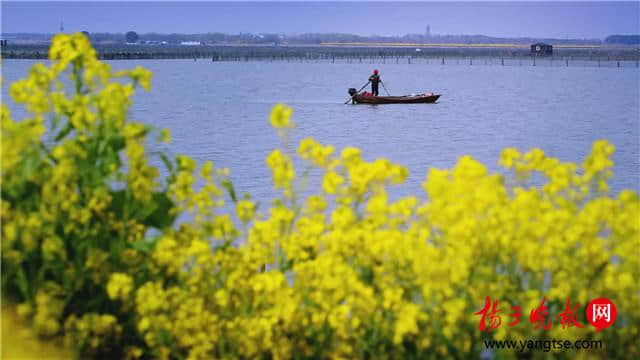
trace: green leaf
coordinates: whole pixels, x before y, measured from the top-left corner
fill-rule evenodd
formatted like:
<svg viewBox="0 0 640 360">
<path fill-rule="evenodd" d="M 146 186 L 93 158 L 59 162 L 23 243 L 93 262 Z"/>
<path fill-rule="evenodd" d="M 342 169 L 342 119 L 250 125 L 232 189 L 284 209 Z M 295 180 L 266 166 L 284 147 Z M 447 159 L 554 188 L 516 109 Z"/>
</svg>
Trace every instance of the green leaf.
<svg viewBox="0 0 640 360">
<path fill-rule="evenodd" d="M 73 125 L 69 122 L 58 134 L 55 138 L 55 142 L 58 142 L 68 135 L 73 129 Z"/>
<path fill-rule="evenodd" d="M 125 191 L 123 190 L 120 190 L 116 191 L 112 191 L 110 195 L 111 195 L 111 201 L 108 208 L 116 214 L 121 214 L 124 212 L 125 196 Z"/>
<path fill-rule="evenodd" d="M 162 329 L 157 332 L 159 342 L 164 345 L 169 346 L 172 344 L 172 338 L 170 333 L 165 329 Z"/>
<path fill-rule="evenodd" d="M 174 206 L 173 201 L 163 192 L 157 192 L 153 194 L 153 211 L 143 220 L 143 224 L 160 229 L 166 228 L 171 226 L 175 220 L 176 216 L 175 214 L 171 214 L 171 210 Z"/>
<path fill-rule="evenodd" d="M 156 239 L 151 239 L 143 238 L 135 242 L 131 243 L 131 247 L 134 249 L 144 253 L 148 253 L 152 251 L 156 243 Z"/>
<path fill-rule="evenodd" d="M 125 148 L 125 139 L 124 137 L 120 135 L 115 135 L 117 136 L 111 136 L 109 139 L 109 144 L 113 150 L 116 153 Z"/>
<path fill-rule="evenodd" d="M 29 292 L 28 280 L 25 274 L 24 269 L 20 268 L 17 273 L 17 285 L 24 299 L 30 299 Z"/>
<path fill-rule="evenodd" d="M 222 181 L 221 184 L 227 191 L 228 192 L 230 197 L 235 204 L 237 201 L 237 199 L 235 191 L 233 185 L 231 181 L 227 179 L 226 179 Z"/>
<path fill-rule="evenodd" d="M 162 153 L 160 153 L 160 157 L 166 167 L 169 172 L 169 173 L 173 173 L 173 165 L 169 158 L 168 158 L 166 154 Z"/>
</svg>

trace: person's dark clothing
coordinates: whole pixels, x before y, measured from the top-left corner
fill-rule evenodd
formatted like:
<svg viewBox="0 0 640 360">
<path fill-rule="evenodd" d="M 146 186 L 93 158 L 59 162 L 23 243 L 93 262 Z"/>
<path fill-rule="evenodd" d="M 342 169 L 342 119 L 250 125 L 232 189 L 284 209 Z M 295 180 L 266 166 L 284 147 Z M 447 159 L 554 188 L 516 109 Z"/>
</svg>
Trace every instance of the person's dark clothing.
<svg viewBox="0 0 640 360">
<path fill-rule="evenodd" d="M 379 84 L 381 81 L 380 76 L 376 74 L 374 74 L 369 77 L 369 81 L 371 82 L 371 91 L 373 95 L 374 96 L 378 96 L 378 92 Z"/>
</svg>

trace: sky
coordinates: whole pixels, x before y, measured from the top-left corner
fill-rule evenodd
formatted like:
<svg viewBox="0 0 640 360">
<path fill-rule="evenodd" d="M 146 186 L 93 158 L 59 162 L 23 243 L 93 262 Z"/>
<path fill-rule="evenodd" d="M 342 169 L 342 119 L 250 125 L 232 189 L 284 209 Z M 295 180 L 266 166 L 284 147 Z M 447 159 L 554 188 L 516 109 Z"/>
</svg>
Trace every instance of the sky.
<svg viewBox="0 0 640 360">
<path fill-rule="evenodd" d="M 233 34 L 242 33 L 275 33 L 290 34 L 313 33 L 347 33 L 363 35 L 398 35 L 425 33 L 426 26 L 430 24 L 431 34 L 478 34 L 501 37 L 572 38 L 603 38 L 612 34 L 640 34 L 640 1 L 624 2 L 525 2 L 521 1 L 497 2 L 305 2 L 188 2 L 168 1 L 118 2 L 113 1 L 91 2 L 84 1 L 56 2 L 1 1 L 1 32 L 6 33 L 22 32 L 39 33 L 53 33 L 59 31 L 62 21 L 66 32 L 82 31 L 122 33 L 126 31 L 168 33 L 196 33 L 219 32 Z"/>
</svg>

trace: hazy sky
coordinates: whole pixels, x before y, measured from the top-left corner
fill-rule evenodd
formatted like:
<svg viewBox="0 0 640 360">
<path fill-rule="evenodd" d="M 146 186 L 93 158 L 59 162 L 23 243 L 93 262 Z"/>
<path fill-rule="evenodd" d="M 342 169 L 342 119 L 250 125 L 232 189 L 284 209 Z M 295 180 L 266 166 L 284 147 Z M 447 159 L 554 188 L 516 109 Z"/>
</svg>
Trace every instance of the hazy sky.
<svg viewBox="0 0 640 360">
<path fill-rule="evenodd" d="M 382 2 L 139 2 L 43 2 L 1 1 L 1 32 L 40 32 L 53 33 L 60 29 L 60 21 L 64 22 L 65 31 L 116 32 L 136 31 L 140 33 L 152 32 L 167 33 L 245 32 L 258 33 L 263 32 L 293 34 L 339 32 L 366 35 L 403 35 L 409 33 L 424 33 L 428 23 L 432 34 L 482 34 L 492 36 L 515 37 L 524 36 L 566 38 L 603 38 L 612 34 L 640 34 L 640 2 Z"/>
</svg>

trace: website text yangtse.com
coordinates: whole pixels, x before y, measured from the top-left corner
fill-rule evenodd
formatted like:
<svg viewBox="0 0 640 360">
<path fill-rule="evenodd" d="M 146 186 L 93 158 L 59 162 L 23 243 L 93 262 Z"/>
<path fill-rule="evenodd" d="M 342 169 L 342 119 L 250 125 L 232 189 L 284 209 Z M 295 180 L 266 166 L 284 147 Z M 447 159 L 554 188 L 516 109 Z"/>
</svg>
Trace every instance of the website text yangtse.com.
<svg viewBox="0 0 640 360">
<path fill-rule="evenodd" d="M 553 350 L 574 349 L 578 350 L 591 349 L 602 349 L 603 345 L 602 340 L 578 340 L 574 341 L 553 339 L 554 340 L 484 340 L 483 342 L 486 349 L 510 349 L 517 350 L 520 352 L 524 352 L 527 350 L 542 350 L 546 352 Z"/>
</svg>

